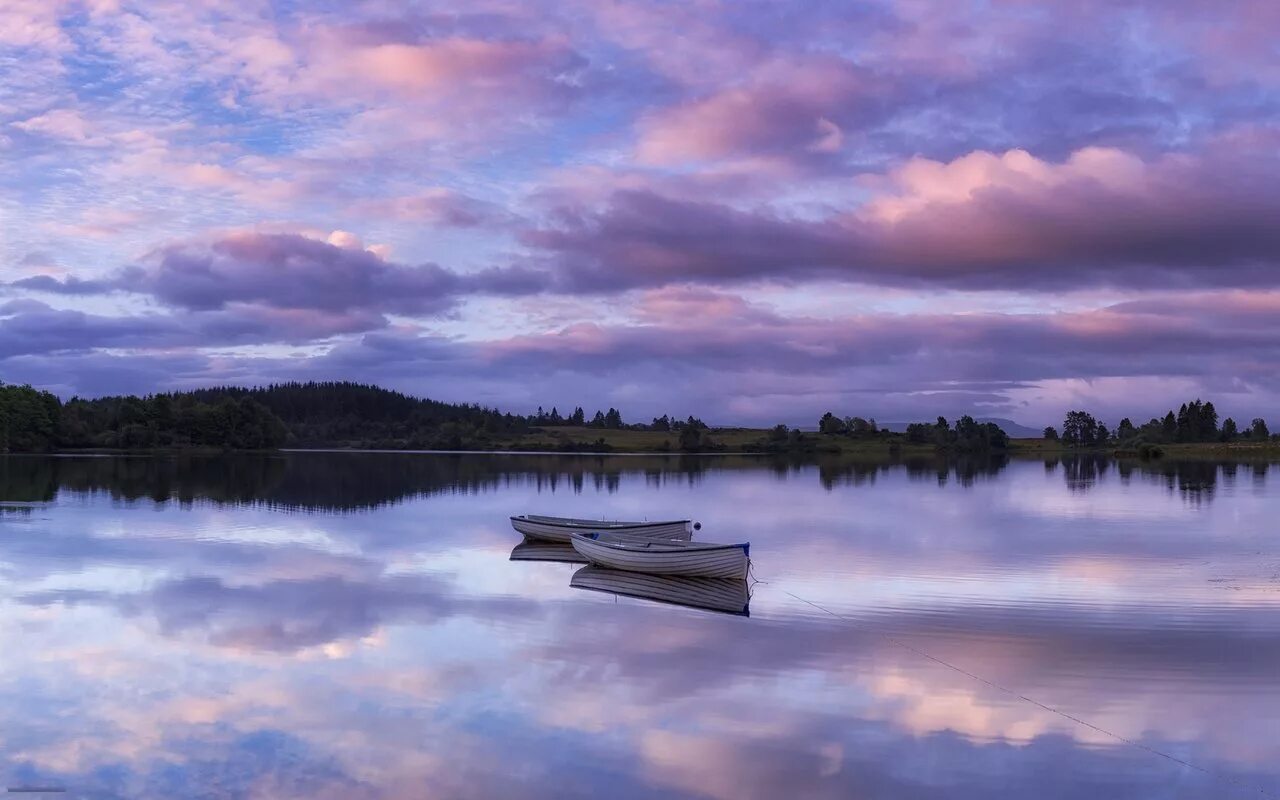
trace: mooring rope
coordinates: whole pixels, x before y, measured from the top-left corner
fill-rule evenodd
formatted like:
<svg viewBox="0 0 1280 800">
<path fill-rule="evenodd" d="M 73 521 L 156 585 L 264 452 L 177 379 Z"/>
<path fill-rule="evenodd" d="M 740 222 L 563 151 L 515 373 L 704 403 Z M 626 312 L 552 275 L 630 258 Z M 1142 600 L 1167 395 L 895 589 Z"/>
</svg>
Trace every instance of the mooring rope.
<svg viewBox="0 0 1280 800">
<path fill-rule="evenodd" d="M 1262 787 L 1246 783 L 1229 775 L 1220 773 L 1108 730 L 1064 711 L 1041 702 L 940 658 L 893 636 L 861 626 L 858 627 L 910 652 L 999 691 L 1129 746 L 1142 750 L 1213 778 L 1223 779 L 1244 790 L 1255 792 L 1266 797 L 1277 797 Z M 857 625 L 857 621 L 784 589 L 785 594 L 838 619 Z"/>
</svg>

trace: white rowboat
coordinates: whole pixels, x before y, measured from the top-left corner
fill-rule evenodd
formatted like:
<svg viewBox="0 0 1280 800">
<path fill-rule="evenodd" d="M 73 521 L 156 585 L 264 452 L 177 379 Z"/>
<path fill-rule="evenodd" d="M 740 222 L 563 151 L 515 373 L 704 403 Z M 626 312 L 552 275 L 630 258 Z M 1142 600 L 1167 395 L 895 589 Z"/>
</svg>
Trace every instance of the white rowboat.
<svg viewBox="0 0 1280 800">
<path fill-rule="evenodd" d="M 665 540 L 647 540 L 607 533 L 577 533 L 572 538 L 573 547 L 592 564 L 613 569 L 658 575 L 746 579 L 749 562 L 749 543 L 733 544 L 716 544 L 697 542 Z"/>
<path fill-rule="evenodd" d="M 510 517 L 513 528 L 528 537 L 556 542 L 571 542 L 574 533 L 595 532 L 609 532 L 642 539 L 691 540 L 693 525 L 689 520 L 646 522 L 608 521 L 576 519 L 528 515 Z"/>
<path fill-rule="evenodd" d="M 741 579 L 707 578 L 644 574 L 591 566 L 585 566 L 576 571 L 571 578 L 570 587 L 609 593 L 687 607 L 749 617 L 750 592 L 746 581 Z"/>
</svg>

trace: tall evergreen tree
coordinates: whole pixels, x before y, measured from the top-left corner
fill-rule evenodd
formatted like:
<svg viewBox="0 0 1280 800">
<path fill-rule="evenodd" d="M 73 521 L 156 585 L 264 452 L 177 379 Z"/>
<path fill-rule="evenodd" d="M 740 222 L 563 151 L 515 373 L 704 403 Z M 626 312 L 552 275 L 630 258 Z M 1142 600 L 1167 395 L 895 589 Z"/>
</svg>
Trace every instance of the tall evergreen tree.
<svg viewBox="0 0 1280 800">
<path fill-rule="evenodd" d="M 1223 442 L 1232 442 L 1238 435 L 1237 425 L 1233 418 L 1229 417 L 1223 421 L 1220 437 Z"/>
<path fill-rule="evenodd" d="M 1117 440 L 1122 442 L 1132 438 L 1138 433 L 1130 419 L 1126 417 L 1121 420 L 1115 433 Z"/>
<path fill-rule="evenodd" d="M 1212 402 L 1207 400 L 1200 408 L 1198 423 L 1198 441 L 1207 442 L 1216 440 L 1220 434 L 1218 426 L 1219 416 Z"/>
</svg>

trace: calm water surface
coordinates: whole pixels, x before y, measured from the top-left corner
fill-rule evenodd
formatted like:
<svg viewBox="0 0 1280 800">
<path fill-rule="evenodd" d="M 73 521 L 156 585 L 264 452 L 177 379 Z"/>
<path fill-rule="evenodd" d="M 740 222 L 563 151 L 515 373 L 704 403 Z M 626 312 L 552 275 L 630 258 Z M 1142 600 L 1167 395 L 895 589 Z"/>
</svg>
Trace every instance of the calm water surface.
<svg viewBox="0 0 1280 800">
<path fill-rule="evenodd" d="M 792 798 L 1184 798 L 1280 796 L 1280 465 L 1189 463 L 1127 466 L 1091 461 L 960 464 L 782 464 L 744 458 L 294 454 L 251 458 L 0 458 L 0 647 L 0 786 L 65 786 L 69 798 L 509 798 L 608 797 Z M 722 614 L 570 587 L 577 564 L 509 560 L 519 540 L 506 517 L 527 512 L 590 517 L 690 517 L 703 522 L 702 540 L 751 541 L 756 579 L 747 616 Z"/>
</svg>

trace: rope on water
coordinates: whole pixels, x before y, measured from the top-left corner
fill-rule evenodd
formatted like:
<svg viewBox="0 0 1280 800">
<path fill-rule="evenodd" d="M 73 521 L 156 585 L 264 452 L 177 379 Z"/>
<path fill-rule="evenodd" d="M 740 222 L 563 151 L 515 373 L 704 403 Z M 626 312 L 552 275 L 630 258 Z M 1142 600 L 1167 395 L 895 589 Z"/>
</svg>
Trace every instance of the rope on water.
<svg viewBox="0 0 1280 800">
<path fill-rule="evenodd" d="M 1217 772 L 1105 729 L 1059 709 L 1043 703 L 942 659 L 892 636 L 862 627 L 866 631 L 910 652 L 999 691 L 1129 746 L 1142 750 L 1210 777 L 1224 779 L 1242 789 L 1267 797 L 1277 797 L 1262 787 L 1242 782 L 1234 777 Z M 782 590 L 788 595 L 842 621 L 858 624 L 855 620 L 786 590 Z"/>
</svg>

